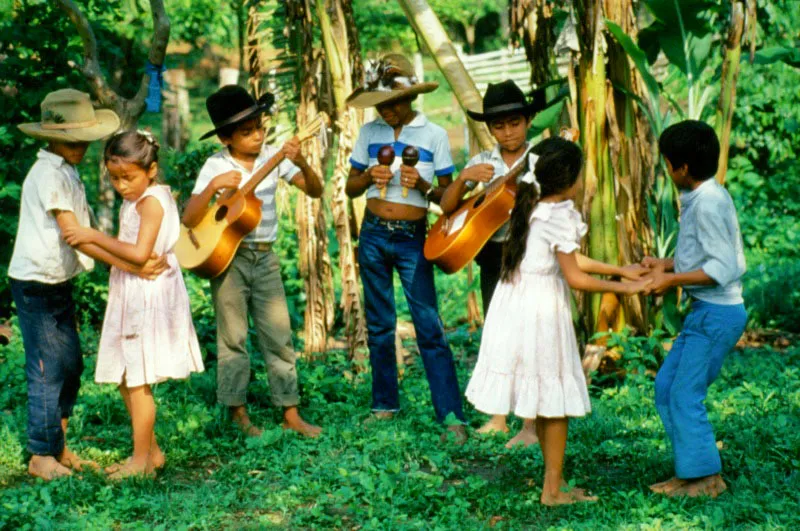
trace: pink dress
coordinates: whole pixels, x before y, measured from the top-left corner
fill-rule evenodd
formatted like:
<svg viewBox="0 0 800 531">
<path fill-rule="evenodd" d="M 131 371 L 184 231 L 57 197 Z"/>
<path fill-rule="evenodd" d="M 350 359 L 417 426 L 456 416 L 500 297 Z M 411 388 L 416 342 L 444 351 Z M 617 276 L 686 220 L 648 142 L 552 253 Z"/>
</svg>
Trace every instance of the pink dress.
<svg viewBox="0 0 800 531">
<path fill-rule="evenodd" d="M 153 252 L 166 257 L 170 268 L 153 280 L 147 280 L 115 268 L 111 268 L 108 300 L 98 354 L 95 382 L 120 384 L 124 380 L 128 388 L 161 382 L 167 379 L 186 379 L 190 373 L 204 371 L 200 348 L 192 320 L 189 299 L 178 261 L 173 251 L 180 230 L 178 209 L 168 186 L 155 185 L 148 188 L 137 202 L 124 201 L 120 211 L 119 241 L 136 243 L 141 219 L 136 207 L 138 202 L 149 196 L 155 197 L 165 211 Z"/>
<path fill-rule="evenodd" d="M 520 418 L 555 417 L 577 417 L 587 415 L 591 408 L 572 319 L 570 288 L 561 272 L 556 253 L 571 253 L 580 250 L 580 239 L 586 234 L 587 229 L 571 200 L 558 203 L 538 203 L 532 214 L 525 254 L 516 277 L 511 281 L 500 281 L 491 300 L 484 326 L 478 360 L 466 391 L 467 398 L 478 410 L 488 414 L 505 415 L 512 412 Z"/>
</svg>

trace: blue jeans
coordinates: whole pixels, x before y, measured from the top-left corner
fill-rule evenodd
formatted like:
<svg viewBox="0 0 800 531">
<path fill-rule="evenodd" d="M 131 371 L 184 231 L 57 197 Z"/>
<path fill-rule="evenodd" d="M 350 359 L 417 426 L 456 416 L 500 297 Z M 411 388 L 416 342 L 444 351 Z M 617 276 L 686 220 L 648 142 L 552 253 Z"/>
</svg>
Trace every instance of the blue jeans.
<svg viewBox="0 0 800 531">
<path fill-rule="evenodd" d="M 393 283 L 393 271 L 397 270 L 410 310 L 417 337 L 417 342 L 430 387 L 434 409 L 438 421 L 442 422 L 449 413 L 464 421 L 461 398 L 453 358 L 439 314 L 433 275 L 433 265 L 422 256 L 426 227 L 424 219 L 417 222 L 393 222 L 388 224 L 368 211 L 363 221 L 360 237 L 358 258 L 365 297 L 365 309 L 372 374 L 373 411 L 398 411 L 400 406 L 395 351 L 396 314 Z"/>
<path fill-rule="evenodd" d="M 72 284 L 68 282 L 52 285 L 31 281 L 10 280 L 12 295 L 17 309 L 19 324 L 22 333 L 26 360 L 26 374 L 28 389 L 28 451 L 35 455 L 58 456 L 64 448 L 65 443 L 61 420 L 70 417 L 79 390 L 83 364 L 75 318 L 75 308 L 72 296 Z"/>
<path fill-rule="evenodd" d="M 719 305 L 695 300 L 681 332 L 656 377 L 655 384 L 655 397 L 656 407 L 672 445 L 676 477 L 683 479 L 692 479 L 716 474 L 721 471 L 721 462 L 712 427 L 708 419 L 704 402 L 709 388 L 720 372 L 725 356 L 733 349 L 746 327 L 747 314 L 743 305 Z"/>
</svg>

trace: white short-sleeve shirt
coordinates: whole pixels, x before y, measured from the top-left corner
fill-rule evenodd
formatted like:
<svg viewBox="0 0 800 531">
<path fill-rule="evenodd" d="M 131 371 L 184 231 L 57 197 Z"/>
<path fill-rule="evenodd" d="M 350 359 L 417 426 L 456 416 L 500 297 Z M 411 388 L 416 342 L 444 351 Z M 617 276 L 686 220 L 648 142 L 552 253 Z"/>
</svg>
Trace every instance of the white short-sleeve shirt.
<svg viewBox="0 0 800 531">
<path fill-rule="evenodd" d="M 94 265 L 93 259 L 75 250 L 64 241 L 53 211 L 72 211 L 81 226 L 90 226 L 90 215 L 84 187 L 75 168 L 59 156 L 41 148 L 37 155 L 37 160 L 29 171 L 23 183 L 19 223 L 8 274 L 13 279 L 55 284 L 67 281 L 84 271 L 91 270 Z"/>
<path fill-rule="evenodd" d="M 390 167 L 394 175 L 387 187 L 385 201 L 427 208 L 428 202 L 424 195 L 418 189 L 408 190 L 408 197 L 403 197 L 399 169 L 402 162 L 402 153 L 406 146 L 411 145 L 418 149 L 420 157 L 416 167 L 422 179 L 429 183 L 433 183 L 433 178 L 454 173 L 454 169 L 447 133 L 443 128 L 431 122 L 421 113 L 417 113 L 413 120 L 402 128 L 396 141 L 394 135 L 394 129 L 380 117 L 364 125 L 361 129 L 350 159 L 351 166 L 361 171 L 378 164 L 377 155 L 381 147 L 388 144 L 393 146 L 396 155 L 393 163 Z M 366 199 L 380 197 L 380 190 L 372 183 L 367 190 Z"/>
<path fill-rule="evenodd" d="M 255 229 L 244 238 L 243 242 L 259 243 L 274 242 L 277 238 L 278 222 L 275 201 L 275 196 L 279 178 L 289 182 L 300 172 L 299 168 L 286 158 L 267 177 L 262 180 L 255 190 L 256 197 L 262 201 L 262 215 L 260 223 Z M 227 147 L 208 158 L 200 171 L 192 193 L 194 195 L 202 193 L 214 177 L 223 173 L 233 170 L 241 172 L 242 176 L 240 188 L 246 184 L 257 170 L 279 152 L 278 148 L 265 144 L 253 165 L 253 171 L 248 170 L 231 155 Z"/>
</svg>

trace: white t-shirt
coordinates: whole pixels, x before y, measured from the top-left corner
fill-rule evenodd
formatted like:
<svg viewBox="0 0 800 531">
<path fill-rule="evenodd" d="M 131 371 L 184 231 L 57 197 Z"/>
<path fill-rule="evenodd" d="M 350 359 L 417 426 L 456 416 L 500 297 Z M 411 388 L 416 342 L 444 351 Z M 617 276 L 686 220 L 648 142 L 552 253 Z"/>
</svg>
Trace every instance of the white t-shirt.
<svg viewBox="0 0 800 531">
<path fill-rule="evenodd" d="M 13 279 L 55 284 L 67 281 L 84 271 L 91 270 L 94 265 L 93 259 L 73 249 L 63 239 L 53 211 L 73 211 L 80 226 L 90 226 L 90 215 L 84 187 L 75 168 L 59 156 L 41 148 L 37 155 L 37 160 L 28 173 L 23 183 L 19 224 L 8 274 Z"/>
<path fill-rule="evenodd" d="M 275 196 L 279 178 L 289 182 L 301 170 L 288 159 L 284 159 L 272 172 L 259 183 L 255 190 L 255 196 L 263 202 L 261 220 L 258 226 L 243 239 L 244 242 L 258 243 L 273 242 L 277 239 L 278 222 L 275 201 Z M 256 171 L 278 153 L 279 149 L 273 146 L 265 144 L 253 165 L 253 171 L 248 170 L 232 157 L 227 147 L 208 158 L 200 171 L 192 192 L 193 196 L 202 193 L 214 177 L 226 172 L 234 170 L 241 172 L 242 178 L 240 188 L 244 186 Z"/>
</svg>

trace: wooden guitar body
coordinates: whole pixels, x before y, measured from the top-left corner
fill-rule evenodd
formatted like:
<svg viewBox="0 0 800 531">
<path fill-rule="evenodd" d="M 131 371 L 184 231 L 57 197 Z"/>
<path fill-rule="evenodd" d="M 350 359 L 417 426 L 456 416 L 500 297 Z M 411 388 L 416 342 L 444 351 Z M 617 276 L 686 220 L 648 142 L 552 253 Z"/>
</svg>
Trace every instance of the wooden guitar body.
<svg viewBox="0 0 800 531">
<path fill-rule="evenodd" d="M 243 238 L 259 225 L 261 218 L 262 201 L 253 195 L 243 195 L 240 190 L 233 195 L 218 202 L 210 209 L 199 223 L 193 228 L 181 227 L 181 234 L 174 250 L 181 266 L 194 272 L 204 278 L 213 278 L 225 271 L 232 260 Z"/>
<path fill-rule="evenodd" d="M 508 221 L 515 202 L 516 182 L 510 179 L 498 187 L 473 196 L 450 216 L 441 216 L 429 231 L 424 248 L 425 258 L 436 264 L 447 274 L 455 273 L 469 263 L 499 228 Z"/>
</svg>

